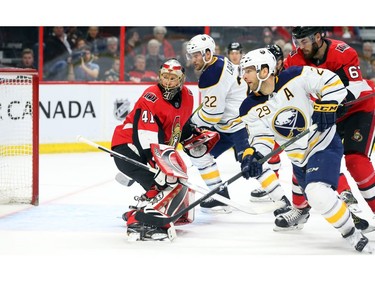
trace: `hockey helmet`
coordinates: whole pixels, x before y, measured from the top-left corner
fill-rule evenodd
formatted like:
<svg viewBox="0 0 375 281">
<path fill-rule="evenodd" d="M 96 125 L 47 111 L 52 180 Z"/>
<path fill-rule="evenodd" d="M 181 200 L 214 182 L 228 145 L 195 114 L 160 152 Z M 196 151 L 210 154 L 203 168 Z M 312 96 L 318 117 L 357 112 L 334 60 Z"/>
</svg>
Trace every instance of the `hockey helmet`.
<svg viewBox="0 0 375 281">
<path fill-rule="evenodd" d="M 159 74 L 159 85 L 162 91 L 164 99 L 168 100 L 172 100 L 177 93 L 181 91 L 183 84 L 185 81 L 185 71 L 183 67 L 178 60 L 173 58 L 168 60 L 160 67 Z M 166 73 L 175 75 L 177 77 L 165 77 Z"/>
<path fill-rule="evenodd" d="M 251 51 L 244 55 L 240 62 L 241 68 L 243 70 L 248 67 L 253 66 L 254 66 L 257 72 L 258 73 L 259 73 L 262 67 L 262 65 L 268 65 L 270 75 L 275 73 L 276 65 L 276 59 L 274 55 L 266 48 L 261 48 Z"/>
<path fill-rule="evenodd" d="M 192 54 L 196 52 L 199 52 L 204 56 L 207 49 L 209 49 L 212 55 L 215 51 L 215 42 L 211 36 L 204 34 L 200 34 L 195 36 L 188 42 L 186 49 L 188 54 Z"/>
<path fill-rule="evenodd" d="M 300 39 L 314 35 L 317 33 L 323 32 L 322 31 L 322 27 L 318 26 L 297 26 L 292 29 L 292 37 L 296 39 Z"/>
<path fill-rule="evenodd" d="M 280 46 L 276 44 L 269 44 L 271 45 L 267 45 L 266 48 L 275 56 L 276 60 L 276 61 L 283 60 L 284 60 L 284 57 L 283 52 Z"/>
<path fill-rule="evenodd" d="M 231 51 L 240 51 L 238 52 L 242 53 L 242 49 L 243 49 L 241 44 L 238 42 L 231 42 L 228 46 L 227 51 L 228 55 Z"/>
</svg>

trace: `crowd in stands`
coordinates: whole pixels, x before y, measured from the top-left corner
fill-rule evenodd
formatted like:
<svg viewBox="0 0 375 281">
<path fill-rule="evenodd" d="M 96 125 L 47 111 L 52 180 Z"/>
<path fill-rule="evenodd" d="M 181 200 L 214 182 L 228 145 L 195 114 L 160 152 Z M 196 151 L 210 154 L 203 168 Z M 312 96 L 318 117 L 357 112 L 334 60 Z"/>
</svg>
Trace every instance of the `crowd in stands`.
<svg viewBox="0 0 375 281">
<path fill-rule="evenodd" d="M 120 27 L 66 27 L 43 27 L 44 38 L 42 59 L 43 63 L 43 81 L 110 81 L 127 81 L 132 83 L 149 82 L 156 81 L 161 63 L 167 58 L 176 58 L 185 66 L 187 82 L 197 82 L 199 76 L 186 58 L 186 48 L 187 40 L 196 34 L 209 32 L 217 43 L 216 54 L 228 55 L 227 45 L 232 42 L 240 42 L 243 54 L 252 49 L 275 43 L 281 47 L 285 57 L 294 48 L 290 31 L 292 27 L 196 27 L 167 27 L 163 26 L 147 27 L 125 27 L 124 42 L 120 40 Z M 0 27 L 0 67 L 38 68 L 40 52 L 38 37 L 39 27 Z M 365 78 L 375 80 L 375 69 L 374 42 L 361 37 L 361 27 L 327 27 L 327 36 L 343 40 L 356 49 L 360 57 L 362 73 Z"/>
</svg>

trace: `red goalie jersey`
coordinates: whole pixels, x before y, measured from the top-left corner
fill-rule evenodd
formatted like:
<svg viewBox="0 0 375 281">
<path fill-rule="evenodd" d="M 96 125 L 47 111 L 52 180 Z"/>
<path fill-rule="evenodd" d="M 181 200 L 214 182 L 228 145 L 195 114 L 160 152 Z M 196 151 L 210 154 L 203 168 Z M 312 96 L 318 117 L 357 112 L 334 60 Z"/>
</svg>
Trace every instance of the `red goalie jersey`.
<svg viewBox="0 0 375 281">
<path fill-rule="evenodd" d="M 348 102 L 368 95 L 375 92 L 375 86 L 372 81 L 363 79 L 360 69 L 358 56 L 356 51 L 346 43 L 342 41 L 325 38 L 324 40 L 329 45 L 322 60 L 311 59 L 306 61 L 300 48 L 292 51 L 285 60 L 284 67 L 287 68 L 294 65 L 301 66 L 306 65 L 330 70 L 336 73 L 341 79 L 349 91 L 345 101 L 343 102 Z M 361 111 L 370 112 L 374 110 L 375 106 L 375 97 L 373 97 L 354 104 L 345 115 L 345 118 L 356 112 Z"/>
<path fill-rule="evenodd" d="M 182 129 L 192 113 L 194 100 L 191 92 L 187 87 L 183 86 L 181 92 L 181 98 L 177 101 L 168 101 L 164 99 L 161 90 L 157 84 L 146 89 L 122 124 L 116 127 L 112 140 L 112 147 L 122 144 L 131 143 L 135 145 L 139 150 L 150 149 L 150 143 L 162 143 L 173 146 L 176 146 L 180 140 Z"/>
</svg>

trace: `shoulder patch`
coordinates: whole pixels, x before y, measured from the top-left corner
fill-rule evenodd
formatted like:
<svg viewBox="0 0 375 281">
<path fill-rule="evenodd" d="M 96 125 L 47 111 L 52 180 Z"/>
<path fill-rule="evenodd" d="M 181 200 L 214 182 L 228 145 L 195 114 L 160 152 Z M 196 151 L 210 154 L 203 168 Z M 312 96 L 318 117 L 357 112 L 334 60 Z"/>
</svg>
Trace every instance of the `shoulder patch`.
<svg viewBox="0 0 375 281">
<path fill-rule="evenodd" d="M 340 52 L 342 53 L 346 50 L 350 48 L 351 47 L 347 44 L 345 43 L 341 43 L 337 45 L 335 49 Z"/>
<path fill-rule="evenodd" d="M 145 93 L 143 97 L 147 100 L 153 102 L 153 103 L 157 101 L 158 99 L 158 98 L 155 93 L 151 92 L 146 92 L 148 93 Z"/>
<path fill-rule="evenodd" d="M 297 54 L 297 50 L 295 49 L 291 51 L 290 54 L 291 57 Z"/>
</svg>

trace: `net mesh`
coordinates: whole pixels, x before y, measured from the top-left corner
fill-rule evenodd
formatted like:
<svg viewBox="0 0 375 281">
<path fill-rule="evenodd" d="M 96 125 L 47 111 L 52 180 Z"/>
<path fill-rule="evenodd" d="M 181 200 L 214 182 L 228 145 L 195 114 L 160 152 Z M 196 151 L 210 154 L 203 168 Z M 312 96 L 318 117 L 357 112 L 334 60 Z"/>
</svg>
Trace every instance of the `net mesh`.
<svg viewBox="0 0 375 281">
<path fill-rule="evenodd" d="M 33 179 L 33 160 L 32 156 L 33 150 L 33 133 L 32 108 L 33 84 L 32 75 L 0 73 L 0 204 L 23 203 L 30 203 L 32 199 Z"/>
</svg>

